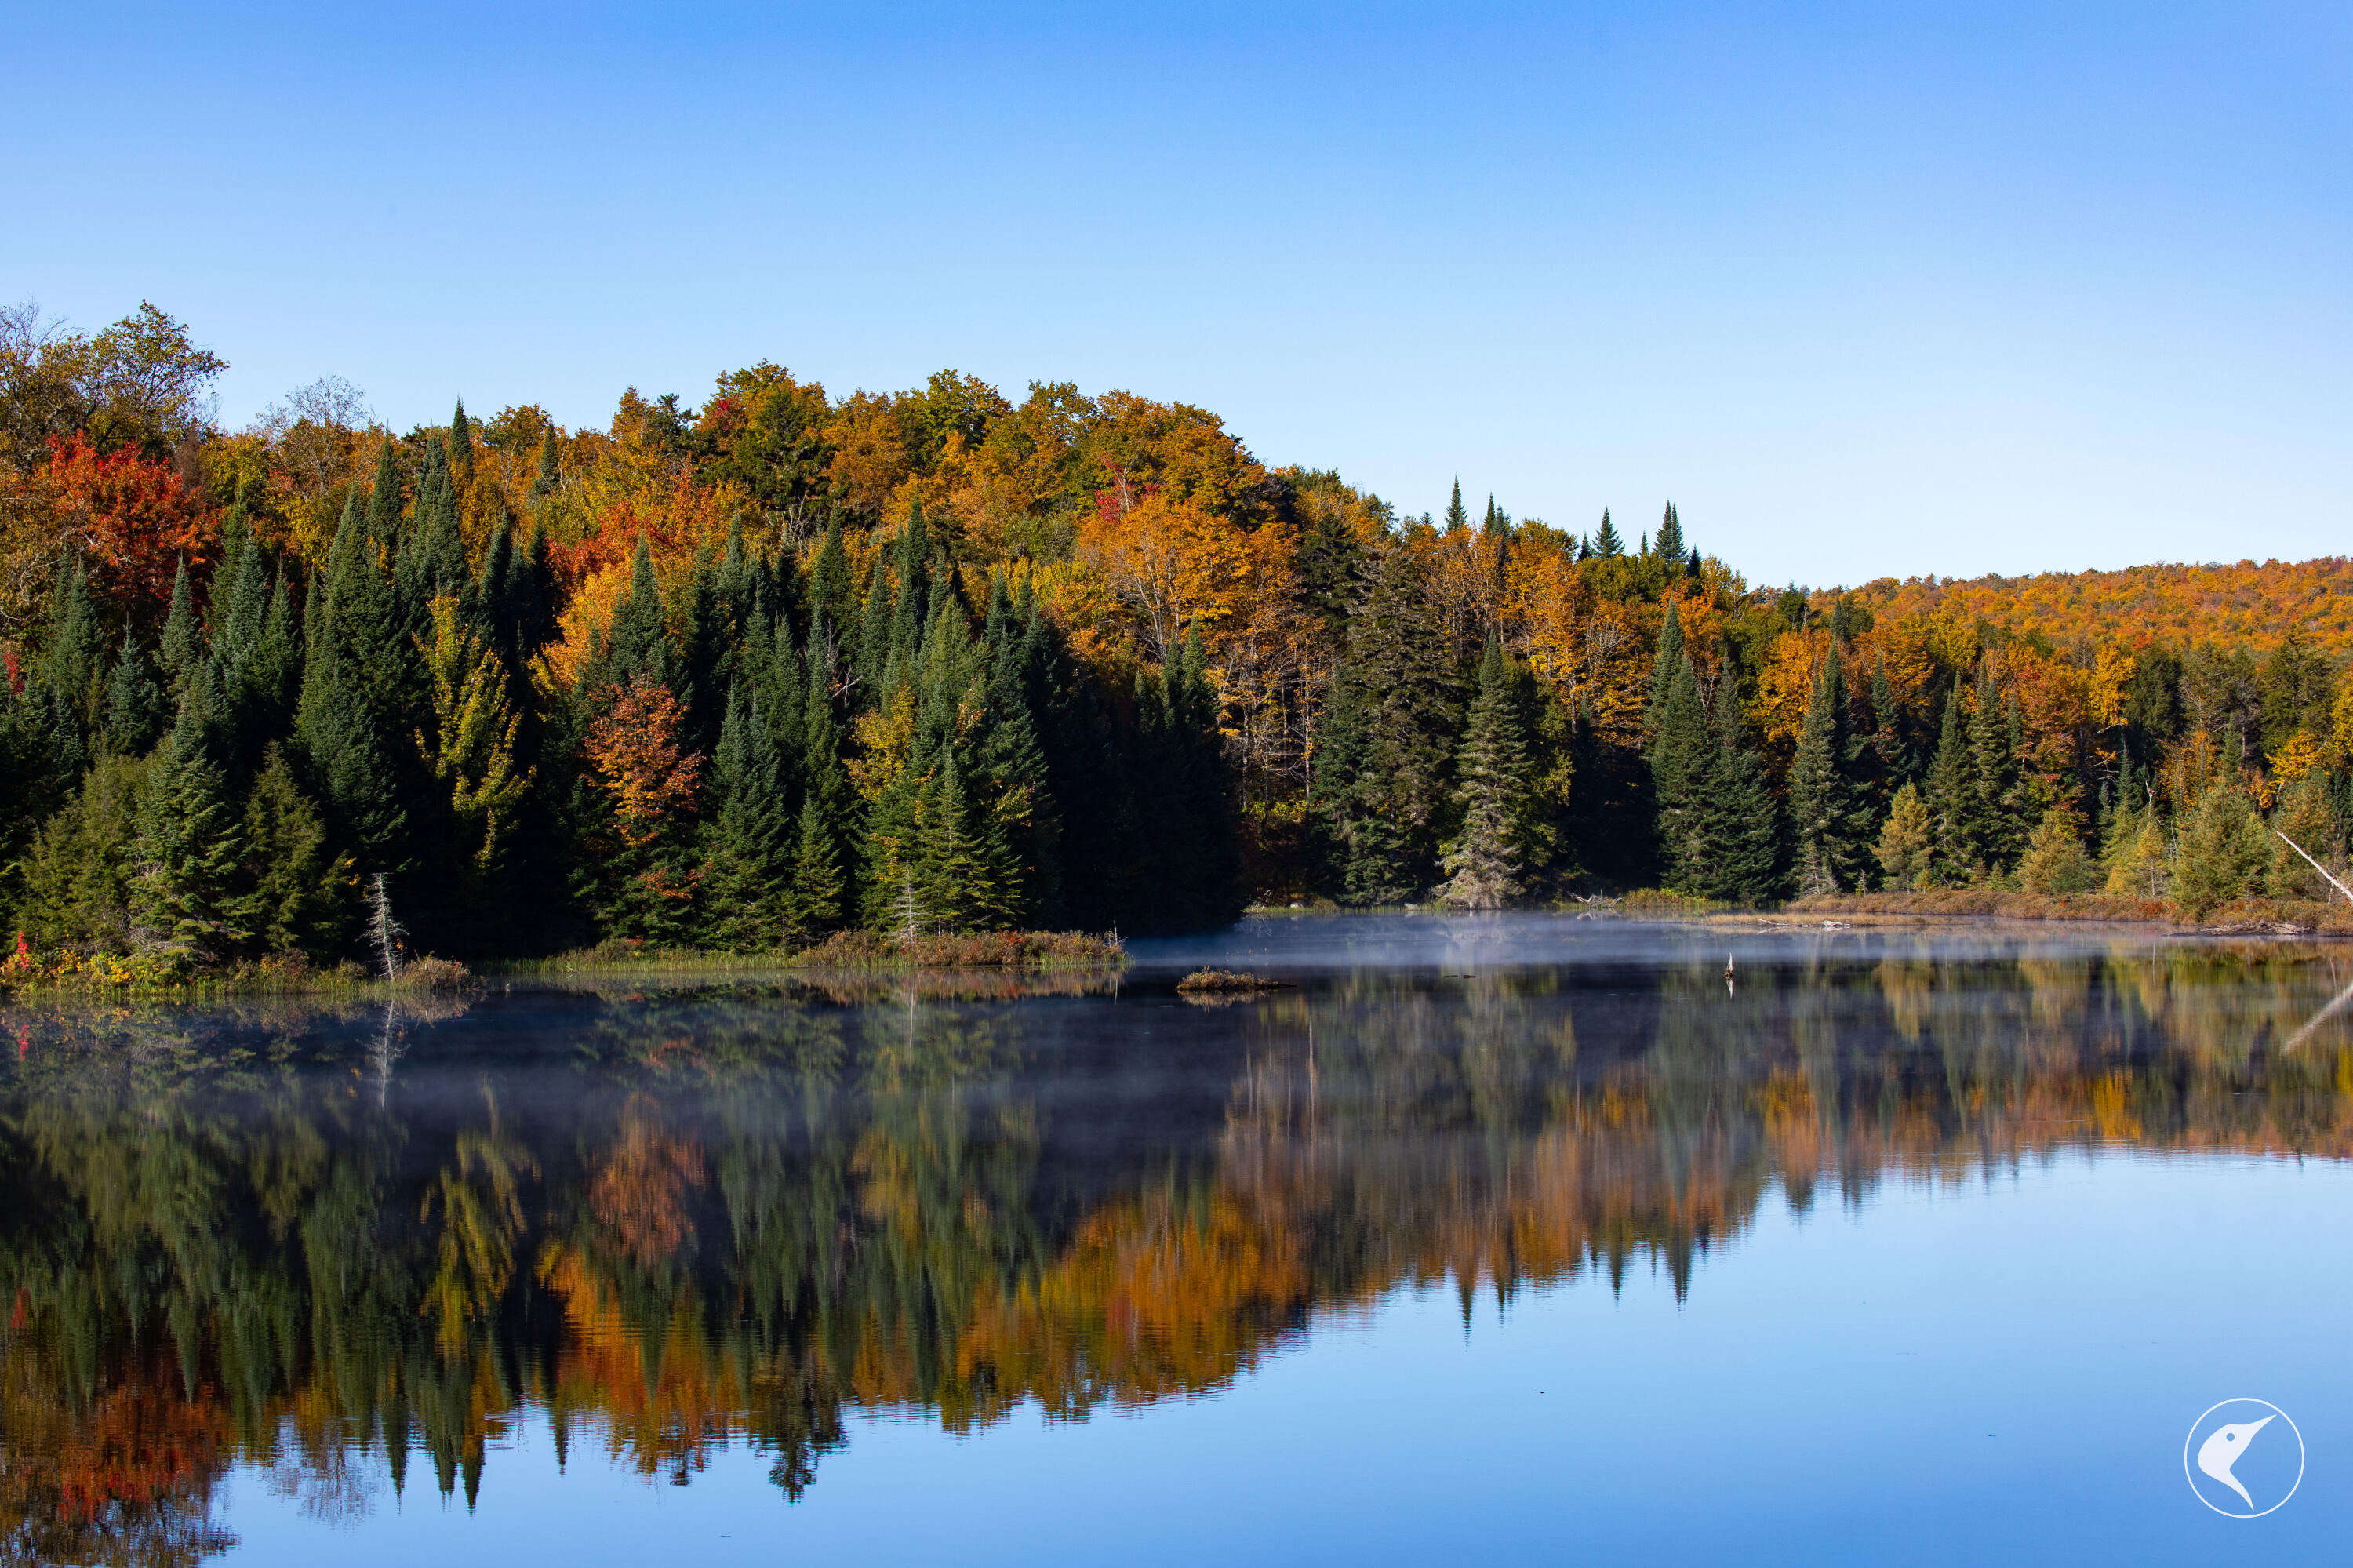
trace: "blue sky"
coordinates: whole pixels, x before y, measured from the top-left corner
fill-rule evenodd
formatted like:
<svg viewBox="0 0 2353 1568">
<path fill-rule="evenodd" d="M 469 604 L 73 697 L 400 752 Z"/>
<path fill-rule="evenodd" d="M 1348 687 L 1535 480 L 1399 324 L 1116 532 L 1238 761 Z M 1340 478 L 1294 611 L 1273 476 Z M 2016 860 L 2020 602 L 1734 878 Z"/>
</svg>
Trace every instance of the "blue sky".
<svg viewBox="0 0 2353 1568">
<path fill-rule="evenodd" d="M 2141 4 L 2101 5 L 996 6 L 435 8 L 47 7 L 14 15 L 0 139 L 15 154 L 0 216 L 0 292 L 94 327 L 152 298 L 230 360 L 221 413 L 239 422 L 292 387 L 339 373 L 396 426 L 536 400 L 568 423 L 604 423 L 623 387 L 702 398 L 717 373 L 767 357 L 838 392 L 902 387 L 949 366 L 1006 388 L 1056 378 L 1212 408 L 1268 462 L 1334 467 L 1413 513 L 1442 506 L 1449 480 L 1561 525 L 1650 524 L 1672 497 L 1694 539 L 1759 582 L 2341 554 L 2353 535 L 2352 13 L 2342 7 Z"/>
</svg>

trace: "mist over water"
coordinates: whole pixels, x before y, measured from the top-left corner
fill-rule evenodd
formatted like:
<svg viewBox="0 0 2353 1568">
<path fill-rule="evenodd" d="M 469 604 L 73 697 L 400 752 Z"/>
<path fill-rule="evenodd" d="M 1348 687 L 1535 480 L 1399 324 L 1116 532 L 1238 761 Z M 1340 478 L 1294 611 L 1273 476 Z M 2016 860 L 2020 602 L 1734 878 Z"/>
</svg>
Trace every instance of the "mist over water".
<svg viewBox="0 0 2353 1568">
<path fill-rule="evenodd" d="M 2056 927 L 1881 932 L 1505 916 L 1298 916 L 1258 918 L 1212 938 L 1141 942 L 1123 973 L 655 979 L 518 986 L 415 1010 L 257 1003 L 199 1009 L 0 1007 L 0 1562 L 639 1560 L 831 1554 L 871 1560 L 1439 1561 L 1472 1552 L 1761 1561 L 2203 1560 L 2252 1543 L 2295 1562 L 2347 1527 L 2342 1353 L 2353 1098 L 2353 950 Z M 2299 1423 L 2313 1468 L 2291 1504 L 2253 1524 L 2214 1517 L 2184 1485 L 2179 1446 L 2201 1409 L 2237 1394 L 2275 1401 Z M 1200 966 L 1253 970 L 1284 988 L 1235 997 L 1180 994 L 1176 979 Z"/>
</svg>

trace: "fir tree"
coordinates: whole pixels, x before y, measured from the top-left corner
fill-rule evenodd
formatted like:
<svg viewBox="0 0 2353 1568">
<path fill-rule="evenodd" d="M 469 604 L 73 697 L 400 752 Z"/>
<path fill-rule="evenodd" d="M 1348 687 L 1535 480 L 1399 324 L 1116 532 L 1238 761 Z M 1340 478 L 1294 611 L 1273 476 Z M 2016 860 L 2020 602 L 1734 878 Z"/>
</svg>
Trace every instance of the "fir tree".
<svg viewBox="0 0 2353 1568">
<path fill-rule="evenodd" d="M 2245 793 L 2228 771 L 2207 784 L 2181 821 L 2171 890 L 2174 898 L 2191 916 L 2201 918 L 2220 906 L 2262 889 L 2271 859 L 2263 829 Z"/>
<path fill-rule="evenodd" d="M 2099 880 L 2095 866 L 2084 849 L 2073 813 L 2055 804 L 2046 811 L 2031 836 L 2016 870 L 2021 886 L 2027 892 L 2039 895 L 2066 895 L 2090 891 Z"/>
<path fill-rule="evenodd" d="M 1477 911 L 1502 908 L 1522 897 L 1532 868 L 1527 824 L 1535 782 L 1518 702 L 1499 640 L 1490 637 L 1482 662 L 1478 693 L 1472 705 L 1456 770 L 1456 798 L 1461 815 L 1461 826 L 1442 863 L 1450 875 L 1443 893 L 1449 901 Z"/>
<path fill-rule="evenodd" d="M 1459 476 L 1453 481 L 1449 503 L 1444 514 L 1442 527 L 1447 534 L 1453 534 L 1468 528 L 1468 514 L 1462 499 Z"/>
<path fill-rule="evenodd" d="M 679 685 L 664 611 L 663 599 L 655 576 L 649 542 L 640 535 L 633 559 L 630 590 L 615 610 L 599 684 L 624 685 L 638 676 L 674 689 Z"/>
<path fill-rule="evenodd" d="M 471 489 L 474 474 L 474 461 L 472 430 L 461 397 L 457 399 L 448 435 L 448 459 L 456 488 L 460 495 Z"/>
</svg>

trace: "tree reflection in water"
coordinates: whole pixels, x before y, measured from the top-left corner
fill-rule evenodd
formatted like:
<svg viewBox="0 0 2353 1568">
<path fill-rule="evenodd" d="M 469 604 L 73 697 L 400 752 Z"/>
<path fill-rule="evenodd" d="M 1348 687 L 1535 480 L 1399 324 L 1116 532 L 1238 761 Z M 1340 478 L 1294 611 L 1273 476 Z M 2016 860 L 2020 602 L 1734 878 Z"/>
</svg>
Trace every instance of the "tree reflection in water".
<svg viewBox="0 0 2353 1568">
<path fill-rule="evenodd" d="M 1744 1231 L 1775 1187 L 1802 1210 L 1828 1185 L 1851 1204 L 1883 1181 L 1956 1181 L 2073 1146 L 2341 1156 L 2353 1151 L 2353 1022 L 2337 1009 L 2353 961 L 2331 949 L 2211 947 L 1990 959 L 1885 939 L 1856 957 L 1745 958 L 1728 994 L 1716 963 L 1482 969 L 1465 977 L 1345 970 L 1220 1008 L 1189 1008 L 1162 986 L 1078 977 L 970 986 L 878 981 L 495 994 L 407 1016 L 257 1006 L 181 1012 L 10 1008 L 0 1024 L 26 1045 L 0 1065 L 0 1562 L 192 1563 L 233 1543 L 212 1513 L 223 1473 L 249 1464 L 318 1518 L 358 1519 L 423 1456 L 441 1493 L 475 1499 L 489 1444 L 526 1418 L 649 1476 L 683 1482 L 727 1444 L 755 1445 L 785 1495 L 798 1498 L 855 1412 L 914 1410 L 967 1432 L 1031 1400 L 1054 1417 L 1203 1393 L 1240 1376 L 1325 1310 L 1362 1306 L 1403 1283 L 1494 1293 L 1655 1266 L 1684 1292 L 1707 1252 Z"/>
</svg>

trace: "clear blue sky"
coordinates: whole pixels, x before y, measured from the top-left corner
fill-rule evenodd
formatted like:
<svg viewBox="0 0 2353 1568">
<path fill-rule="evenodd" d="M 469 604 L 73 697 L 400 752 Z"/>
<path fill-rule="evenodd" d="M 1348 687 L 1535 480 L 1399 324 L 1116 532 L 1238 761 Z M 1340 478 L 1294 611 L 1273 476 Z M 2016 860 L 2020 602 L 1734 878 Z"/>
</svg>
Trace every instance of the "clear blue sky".
<svg viewBox="0 0 2353 1568">
<path fill-rule="evenodd" d="M 567 423 L 604 423 L 624 386 L 702 398 L 718 372 L 768 357 L 839 392 L 902 387 L 949 366 L 1019 392 L 1034 377 L 1195 402 L 1219 411 L 1265 461 L 1335 467 L 1411 512 L 1441 507 L 1449 480 L 1558 524 L 1650 526 L 1671 496 L 1696 541 L 1760 582 L 2340 554 L 2353 543 L 2353 12 L 2343 5 L 1852 5 L 829 7 L 21 7 L 9 19 L 0 291 L 96 327 L 151 297 L 231 361 L 221 412 L 233 422 L 323 373 L 348 376 L 396 426 L 537 400 Z"/>
</svg>

